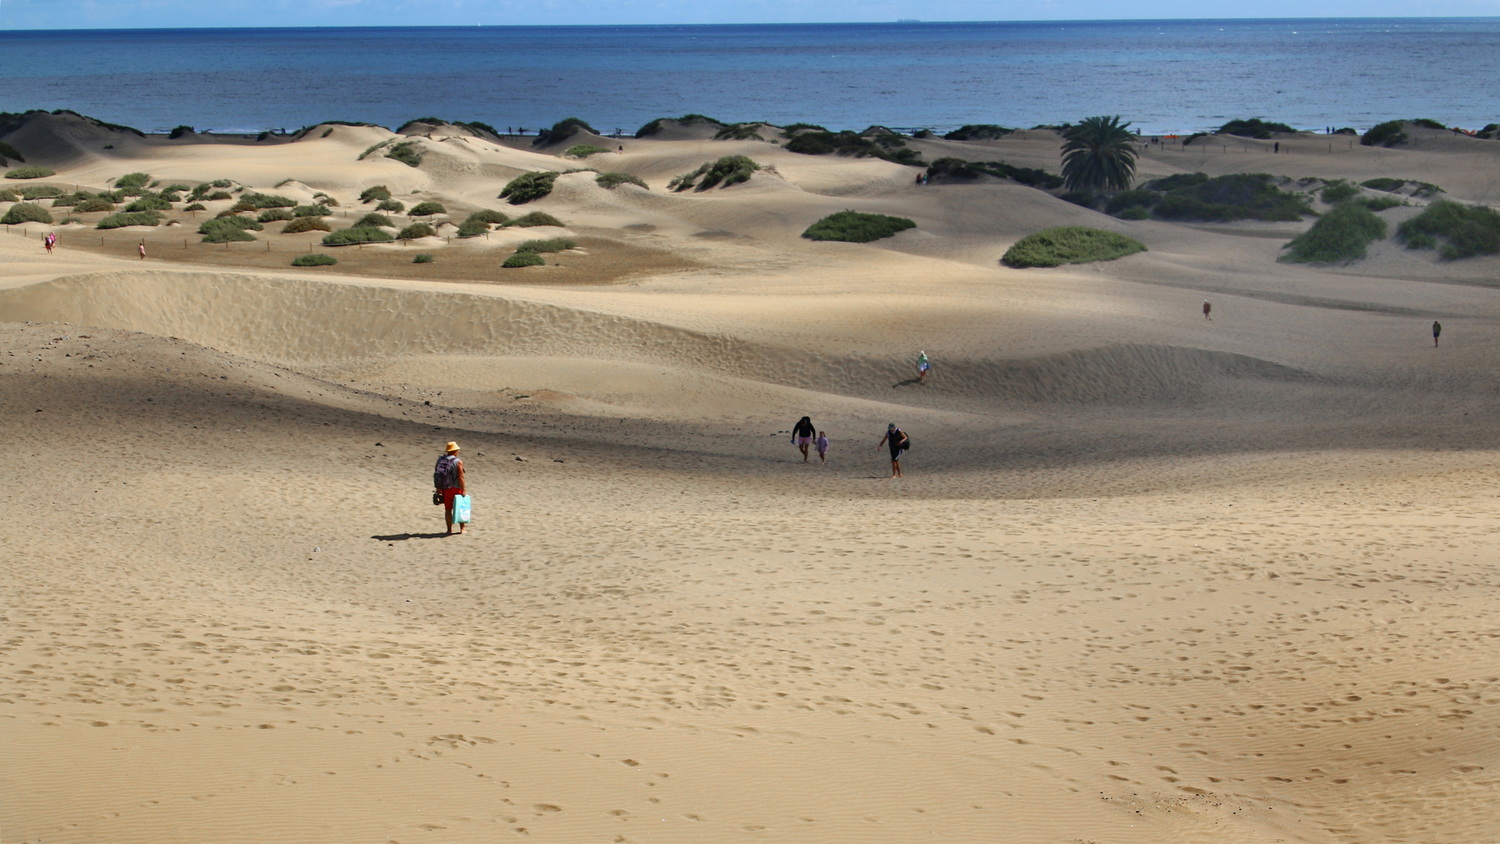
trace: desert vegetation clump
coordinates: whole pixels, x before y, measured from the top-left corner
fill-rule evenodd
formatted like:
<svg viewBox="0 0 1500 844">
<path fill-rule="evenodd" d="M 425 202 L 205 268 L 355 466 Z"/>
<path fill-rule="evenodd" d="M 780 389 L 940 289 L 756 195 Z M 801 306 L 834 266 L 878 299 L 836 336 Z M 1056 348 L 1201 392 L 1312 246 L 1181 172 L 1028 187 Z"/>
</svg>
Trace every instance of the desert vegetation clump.
<svg viewBox="0 0 1500 844">
<path fill-rule="evenodd" d="M 737 123 L 730 125 L 724 126 L 715 133 L 713 140 L 765 140 L 760 133 L 761 125 L 757 123 Z"/>
<path fill-rule="evenodd" d="M 282 234 L 294 234 L 315 231 L 330 232 L 331 225 L 321 218 L 314 216 L 299 216 L 290 220 L 282 230 Z"/>
<path fill-rule="evenodd" d="M 1409 139 L 1404 129 L 1405 121 L 1395 120 L 1381 123 L 1370 128 L 1360 139 L 1360 143 L 1365 146 L 1377 146 L 1389 148 L 1407 143 Z"/>
<path fill-rule="evenodd" d="M 148 193 L 138 198 L 127 206 L 125 210 L 130 212 L 143 211 L 166 211 L 172 208 L 171 202 L 160 195 Z"/>
<path fill-rule="evenodd" d="M 299 267 L 307 267 L 330 266 L 337 264 L 337 259 L 330 255 L 319 253 L 309 253 L 294 258 L 292 262 L 292 266 Z"/>
<path fill-rule="evenodd" d="M 290 214 L 294 217 L 316 217 L 327 216 L 331 213 L 329 208 L 325 204 L 319 204 L 313 205 L 300 205 L 293 208 Z"/>
<path fill-rule="evenodd" d="M 538 227 L 542 226 L 563 227 L 564 223 L 553 215 L 539 211 L 534 211 L 503 224 L 508 227 Z"/>
<path fill-rule="evenodd" d="M 28 167 L 15 168 L 7 171 L 5 175 L 6 179 L 25 180 L 50 177 L 56 174 L 54 170 L 45 167 L 32 166 Z"/>
<path fill-rule="evenodd" d="M 967 141 L 974 140 L 996 140 L 1017 130 L 994 124 L 968 124 L 942 135 L 945 140 Z"/>
<path fill-rule="evenodd" d="M 73 207 L 75 213 L 86 213 L 113 212 L 115 209 L 115 204 L 104 197 L 95 196 L 90 198 L 80 200 Z"/>
<path fill-rule="evenodd" d="M 332 232 L 324 236 L 322 240 L 323 245 L 330 246 L 352 245 L 366 243 L 392 242 L 395 237 L 379 228 L 357 226 Z"/>
<path fill-rule="evenodd" d="M 30 222 L 35 222 L 49 224 L 53 222 L 53 218 L 48 210 L 37 204 L 28 202 L 19 202 L 11 207 L 0 220 L 0 224 L 9 225 Z"/>
<path fill-rule="evenodd" d="M 8 189 L 0 189 L 0 202 L 13 202 L 20 199 L 20 195 L 15 191 Z"/>
<path fill-rule="evenodd" d="M 671 180 L 668 185 L 669 190 L 680 192 L 693 188 L 701 192 L 717 186 L 725 187 L 748 181 L 753 173 L 760 169 L 760 165 L 744 155 L 723 156 L 716 161 L 705 163 L 695 170 L 678 176 Z"/>
<path fill-rule="evenodd" d="M 622 184 L 633 184 L 643 188 L 649 189 L 648 185 L 639 177 L 628 173 L 614 171 L 599 173 L 595 180 L 597 184 L 606 189 L 612 190 Z"/>
<path fill-rule="evenodd" d="M 441 203 L 433 201 L 424 201 L 412 207 L 408 213 L 409 216 L 419 217 L 440 214 L 447 214 L 447 209 Z"/>
<path fill-rule="evenodd" d="M 365 214 L 353 224 L 352 228 L 385 227 L 394 227 L 395 223 L 386 215 L 376 212 L 371 212 Z"/>
<path fill-rule="evenodd" d="M 516 252 L 556 252 L 565 251 L 576 248 L 577 244 L 572 238 L 560 238 L 535 239 L 522 242 L 516 248 Z"/>
<path fill-rule="evenodd" d="M 519 268 L 544 265 L 545 261 L 538 253 L 531 251 L 519 251 L 507 257 L 501 266 L 504 268 Z"/>
<path fill-rule="evenodd" d="M 1340 179 L 1326 184 L 1318 193 L 1323 202 L 1332 205 L 1337 205 L 1353 198 L 1359 194 L 1359 186 L 1345 180 Z"/>
<path fill-rule="evenodd" d="M 405 208 L 404 204 L 398 200 L 392 199 L 387 199 L 381 201 L 376 207 L 376 211 L 381 212 L 386 212 L 399 214 L 404 212 Z"/>
<path fill-rule="evenodd" d="M 412 263 L 423 264 L 432 263 L 434 259 L 432 255 L 427 253 L 420 253 L 414 256 Z"/>
<path fill-rule="evenodd" d="M 1378 177 L 1361 182 L 1361 186 L 1375 190 L 1392 193 L 1403 192 L 1415 198 L 1430 198 L 1445 192 L 1442 188 L 1434 184 L 1415 180 L 1399 179 L 1388 177 Z"/>
<path fill-rule="evenodd" d="M 595 145 L 589 144 L 577 144 L 570 147 L 562 153 L 562 157 L 581 159 L 587 158 L 593 155 L 610 152 L 609 149 Z"/>
<path fill-rule="evenodd" d="M 395 160 L 414 168 L 419 166 L 423 157 L 420 142 L 416 140 L 407 140 L 392 145 L 385 153 L 385 157 Z"/>
<path fill-rule="evenodd" d="M 927 169 L 927 180 L 943 178 L 969 180 L 985 175 L 1007 179 L 1025 185 L 1045 190 L 1053 190 L 1063 186 L 1063 177 L 1039 169 L 1015 167 L 1004 162 L 973 162 L 950 157 L 934 161 Z"/>
<path fill-rule="evenodd" d="M 143 172 L 132 172 L 119 177 L 114 184 L 117 189 L 126 188 L 141 188 L 147 186 L 151 180 L 151 175 Z"/>
<path fill-rule="evenodd" d="M 818 128 L 809 128 L 794 131 L 791 126 L 783 131 L 790 138 L 784 146 L 788 151 L 808 155 L 835 155 L 849 157 L 873 157 L 898 163 L 916 166 L 924 166 L 919 153 L 906 147 L 904 139 L 892 132 L 873 132 L 870 137 L 850 131 L 832 132 Z"/>
<path fill-rule="evenodd" d="M 1287 252 L 1278 259 L 1290 263 L 1333 264 L 1346 264 L 1366 257 L 1369 244 L 1386 236 L 1387 224 L 1365 205 L 1357 202 L 1344 202 L 1317 220 L 1310 229 L 1287 243 L 1285 247 Z"/>
<path fill-rule="evenodd" d="M 425 222 L 417 222 L 409 225 L 401 229 L 395 237 L 399 240 L 410 240 L 425 237 L 436 236 L 436 230 L 429 224 Z"/>
<path fill-rule="evenodd" d="M 275 208 L 262 211 L 256 218 L 258 222 L 265 223 L 270 222 L 289 221 L 294 219 L 294 214 L 290 210 L 283 208 Z"/>
<path fill-rule="evenodd" d="M 600 134 L 584 120 L 576 117 L 569 117 L 557 122 L 550 128 L 539 131 L 533 146 L 543 146 L 564 141 L 580 131 L 586 131 L 592 134 Z"/>
<path fill-rule="evenodd" d="M 911 219 L 846 210 L 826 216 L 809 226 L 802 234 L 803 238 L 819 241 L 837 241 L 857 243 L 864 243 L 889 237 L 916 225 Z"/>
<path fill-rule="evenodd" d="M 252 241 L 257 239 L 248 232 L 264 230 L 263 224 L 250 218 L 234 215 L 217 217 L 204 222 L 199 226 L 198 233 L 203 235 L 202 242 L 217 243 L 239 241 Z"/>
<path fill-rule="evenodd" d="M 1443 200 L 1431 204 L 1420 214 L 1400 224 L 1395 238 L 1409 249 L 1437 249 L 1442 260 L 1455 260 L 1483 255 L 1500 254 L 1500 213 L 1491 208 Z"/>
<path fill-rule="evenodd" d="M 678 118 L 674 120 L 682 125 L 709 124 L 720 127 L 726 126 L 723 122 L 707 116 L 693 113 Z M 658 118 L 650 121 L 642 126 L 635 134 L 635 138 L 644 138 L 657 134 L 661 131 L 663 121 L 671 118 Z"/>
<path fill-rule="evenodd" d="M 393 197 L 391 192 L 385 185 L 377 185 L 367 188 L 359 194 L 359 202 L 364 203 L 375 201 L 389 200 Z"/>
<path fill-rule="evenodd" d="M 1258 118 L 1232 120 L 1226 123 L 1217 130 L 1217 134 L 1229 135 L 1254 139 L 1270 139 L 1274 133 L 1282 133 L 1287 134 L 1296 133 L 1295 129 L 1284 123 L 1264 121 Z"/>
<path fill-rule="evenodd" d="M 18 192 L 21 198 L 28 201 L 47 198 L 55 198 L 65 193 L 62 188 L 54 185 L 28 185 L 20 188 Z"/>
<path fill-rule="evenodd" d="M 255 210 L 271 208 L 294 208 L 298 203 L 294 200 L 284 196 L 255 192 L 247 192 L 241 196 L 239 202 L 249 206 Z"/>
<path fill-rule="evenodd" d="M 531 171 L 520 175 L 508 182 L 498 197 L 504 199 L 515 205 L 525 204 L 548 195 L 552 190 L 559 173 L 551 171 Z"/>
<path fill-rule="evenodd" d="M 1150 182 L 1138 189 L 1122 191 L 1110 197 L 1104 206 L 1106 212 L 1117 216 L 1127 209 L 1137 207 L 1149 209 L 1153 217 L 1166 220 L 1224 222 L 1240 220 L 1297 221 L 1313 213 L 1306 195 L 1281 190 L 1274 178 L 1267 174 L 1233 174 L 1212 178 L 1202 173 L 1174 175 Z M 1080 197 L 1081 203 L 1091 207 L 1095 197 Z"/>
<path fill-rule="evenodd" d="M 139 212 L 117 212 L 103 218 L 96 223 L 96 229 L 112 229 L 133 226 L 158 226 L 164 220 L 159 212 L 151 211 L 141 211 Z"/>
<path fill-rule="evenodd" d="M 1057 227 L 1043 230 L 1023 238 L 1012 246 L 1001 259 L 1002 264 L 1015 268 L 1054 267 L 1066 264 L 1077 264 L 1113 260 L 1146 250 L 1146 246 L 1137 240 L 1117 233 L 1086 227 Z"/>
</svg>

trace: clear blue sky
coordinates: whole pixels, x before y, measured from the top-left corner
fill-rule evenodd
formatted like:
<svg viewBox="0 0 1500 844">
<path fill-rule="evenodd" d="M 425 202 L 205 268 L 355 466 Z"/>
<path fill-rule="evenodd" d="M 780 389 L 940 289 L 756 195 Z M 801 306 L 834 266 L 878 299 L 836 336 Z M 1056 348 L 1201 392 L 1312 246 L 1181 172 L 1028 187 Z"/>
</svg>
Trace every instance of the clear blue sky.
<svg viewBox="0 0 1500 844">
<path fill-rule="evenodd" d="M 224 27 L 294 26 L 527 25 L 724 23 L 885 22 L 906 18 L 933 21 L 988 21 L 1207 18 L 1500 16 L 1500 0 L 1157 0 L 1153 2 L 1106 2 L 1102 0 L 777 0 L 583 0 L 0 0 L 0 29 Z"/>
</svg>

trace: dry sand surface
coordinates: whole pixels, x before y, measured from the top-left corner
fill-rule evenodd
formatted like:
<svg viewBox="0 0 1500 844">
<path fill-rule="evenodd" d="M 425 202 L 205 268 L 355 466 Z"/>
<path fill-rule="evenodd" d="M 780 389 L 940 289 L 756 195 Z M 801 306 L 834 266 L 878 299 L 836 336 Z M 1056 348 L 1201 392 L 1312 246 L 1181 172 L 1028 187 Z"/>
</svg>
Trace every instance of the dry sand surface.
<svg viewBox="0 0 1500 844">
<path fill-rule="evenodd" d="M 182 227 L 104 233 L 70 224 L 49 257 L 34 223 L 0 235 L 0 820 L 0 842 L 27 842 L 1064 842 L 1493 842 L 1500 838 L 1500 524 L 1493 513 L 1500 460 L 1500 259 L 1445 263 L 1383 243 L 1367 261 L 1330 269 L 1276 263 L 1281 246 L 1302 224 L 1179 225 L 1111 219 L 1010 182 L 916 187 L 912 169 L 879 161 L 798 156 L 761 141 L 720 142 L 677 126 L 585 164 L 639 174 L 651 187 L 605 190 L 576 172 L 534 205 L 566 223 L 523 234 L 574 237 L 584 247 L 531 270 L 499 270 L 518 235 L 335 251 L 338 267 L 294 271 L 289 235 L 214 250 Z M 305 201 L 323 191 L 352 216 L 363 188 L 385 183 L 404 201 L 442 200 L 458 222 L 522 171 L 580 166 L 529 144 L 434 130 L 420 168 L 361 153 L 392 133 L 350 126 L 275 145 L 132 138 L 61 119 L 7 139 L 60 171 L 54 181 L 96 188 L 131 170 L 190 184 L 220 178 Z M 1141 174 L 1270 172 L 1295 178 L 1395 176 L 1437 183 L 1462 201 L 1500 204 L 1494 142 L 1420 136 L 1408 150 L 1337 149 L 1305 136 L 1191 151 L 1147 147 Z M 1151 251 L 1106 264 L 1017 272 L 996 261 L 1020 236 L 1061 223 L 1130 233 Z M 446 538 L 427 475 L 445 440 L 461 443 L 477 514 L 469 535 Z M 844 208 L 909 216 L 918 227 L 874 244 L 810 243 L 797 236 L 813 220 Z M 921 152 L 1057 169 L 1057 136 L 1030 131 L 989 143 L 928 142 Z M 769 166 L 744 185 L 670 194 L 667 179 L 735 152 Z M 831 435 L 829 463 L 804 465 L 787 432 L 802 414 Z M 889 420 L 914 438 L 901 480 L 875 445 Z M 911 378 L 919 348 L 935 361 L 926 384 Z"/>
</svg>

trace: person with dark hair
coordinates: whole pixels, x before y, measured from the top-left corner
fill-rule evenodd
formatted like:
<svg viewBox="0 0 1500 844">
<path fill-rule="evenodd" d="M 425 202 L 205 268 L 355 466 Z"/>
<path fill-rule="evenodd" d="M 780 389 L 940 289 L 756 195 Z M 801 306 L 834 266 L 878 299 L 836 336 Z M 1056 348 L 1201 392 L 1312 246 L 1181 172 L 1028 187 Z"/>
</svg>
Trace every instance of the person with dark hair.
<svg viewBox="0 0 1500 844">
<path fill-rule="evenodd" d="M 1439 345 L 1439 338 L 1441 331 L 1441 326 L 1439 322 L 1435 320 L 1432 325 L 1432 334 L 1435 348 Z"/>
<path fill-rule="evenodd" d="M 892 466 L 892 477 L 902 477 L 903 473 L 900 464 L 900 456 L 909 448 L 910 442 L 908 435 L 893 423 L 889 423 L 885 434 L 875 448 L 877 450 L 882 446 L 888 445 Z"/>
<path fill-rule="evenodd" d="M 808 416 L 804 416 L 797 422 L 792 431 L 792 442 L 797 445 L 804 459 L 804 463 L 809 462 L 809 449 L 816 435 L 816 430 Z"/>
</svg>

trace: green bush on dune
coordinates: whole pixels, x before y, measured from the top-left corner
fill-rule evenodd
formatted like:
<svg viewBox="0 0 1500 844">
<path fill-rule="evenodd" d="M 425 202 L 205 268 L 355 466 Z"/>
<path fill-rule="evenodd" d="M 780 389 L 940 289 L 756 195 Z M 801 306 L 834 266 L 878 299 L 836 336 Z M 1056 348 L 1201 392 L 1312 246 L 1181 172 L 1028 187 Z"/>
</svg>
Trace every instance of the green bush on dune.
<svg viewBox="0 0 1500 844">
<path fill-rule="evenodd" d="M 0 224 L 10 225 L 28 222 L 36 222 L 48 224 L 53 223 L 53 217 L 47 209 L 33 203 L 25 202 L 19 202 L 11 207 L 0 220 Z"/>
<path fill-rule="evenodd" d="M 657 134 L 661 131 L 663 121 L 671 119 L 683 125 L 708 124 L 722 128 L 725 124 L 721 121 L 699 114 L 688 114 L 678 118 L 660 118 L 654 119 L 643 125 L 635 134 L 635 138 L 644 138 Z"/>
<path fill-rule="evenodd" d="M 423 157 L 419 140 L 409 140 L 394 144 L 385 152 L 385 157 L 395 160 L 414 168 L 419 166 Z"/>
<path fill-rule="evenodd" d="M 1379 177 L 1360 182 L 1361 186 L 1380 191 L 1394 193 L 1408 190 L 1410 196 L 1418 198 L 1429 198 L 1445 192 L 1442 188 L 1434 184 L 1420 181 L 1387 177 Z"/>
<path fill-rule="evenodd" d="M 1257 118 L 1231 120 L 1217 130 L 1217 134 L 1221 134 L 1256 139 L 1270 139 L 1274 133 L 1292 134 L 1297 131 L 1285 123 L 1263 121 Z"/>
<path fill-rule="evenodd" d="M 159 212 L 151 211 L 142 211 L 140 212 L 118 212 L 102 218 L 95 226 L 99 229 L 112 229 L 133 226 L 159 226 L 163 220 Z"/>
<path fill-rule="evenodd" d="M 520 175 L 510 181 L 499 194 L 499 198 L 505 199 L 514 205 L 524 204 L 548 195 L 552 190 L 559 173 L 551 171 L 532 171 Z"/>
<path fill-rule="evenodd" d="M 542 226 L 563 227 L 564 223 L 553 215 L 539 211 L 534 211 L 503 224 L 507 227 L 538 227 Z"/>
<path fill-rule="evenodd" d="M 562 153 L 562 157 L 582 159 L 587 158 L 593 155 L 610 152 L 609 149 L 595 145 L 589 144 L 577 144 L 570 147 Z"/>
<path fill-rule="evenodd" d="M 55 175 L 55 171 L 51 169 L 43 167 L 23 167 L 9 170 L 5 173 L 5 178 L 23 180 L 49 177 Z"/>
<path fill-rule="evenodd" d="M 632 174 L 621 172 L 602 172 L 595 178 L 596 184 L 604 188 L 612 190 L 622 184 L 633 184 L 649 190 L 649 186 L 640 178 Z"/>
<path fill-rule="evenodd" d="M 447 213 L 445 206 L 440 203 L 433 201 L 424 201 L 411 208 L 407 215 L 415 217 L 428 216 Z"/>
<path fill-rule="evenodd" d="M 247 192 L 241 196 L 239 202 L 247 205 L 256 210 L 274 208 L 292 208 L 298 205 L 297 201 L 284 196 L 254 192 Z"/>
<path fill-rule="evenodd" d="M 1431 204 L 1419 215 L 1402 223 L 1398 228 L 1396 239 L 1410 249 L 1437 249 L 1442 260 L 1455 260 L 1483 255 L 1500 254 L 1500 212 L 1479 205 L 1466 206 L 1456 202 L 1444 200 Z"/>
<path fill-rule="evenodd" d="M 1408 142 L 1408 137 L 1404 130 L 1405 121 L 1395 120 L 1381 123 L 1374 126 L 1361 137 L 1360 143 L 1365 146 L 1394 147 Z"/>
<path fill-rule="evenodd" d="M 719 186 L 726 187 L 748 181 L 753 173 L 761 169 L 759 164 L 744 155 L 724 156 L 713 162 L 706 162 L 694 171 L 677 176 L 669 182 L 668 189 L 681 192 L 692 188 L 700 192 Z"/>
<path fill-rule="evenodd" d="M 582 119 L 575 117 L 569 117 L 555 123 L 551 128 L 539 131 L 533 146 L 543 146 L 563 141 L 580 131 L 584 131 L 596 135 L 600 134 Z"/>
<path fill-rule="evenodd" d="M 283 208 L 275 208 L 262 211 L 256 218 L 258 222 L 264 223 L 268 222 L 289 221 L 294 218 L 294 214 L 290 210 Z"/>
<path fill-rule="evenodd" d="M 967 141 L 976 140 L 997 140 L 1017 130 L 994 124 L 969 124 L 947 133 L 942 137 L 946 140 Z"/>
<path fill-rule="evenodd" d="M 1212 178 L 1202 173 L 1175 175 L 1150 182 L 1140 188 L 1115 194 L 1106 206 L 1108 213 L 1116 214 L 1128 207 L 1147 207 L 1158 220 L 1225 222 L 1240 220 L 1298 221 L 1313 211 L 1305 196 L 1279 189 L 1275 178 L 1267 174 L 1232 174 Z"/>
<path fill-rule="evenodd" d="M 161 196 L 153 194 L 145 194 L 128 205 L 125 210 L 130 212 L 143 211 L 166 211 L 171 209 L 171 203 Z"/>
<path fill-rule="evenodd" d="M 1286 244 L 1287 253 L 1278 259 L 1289 263 L 1344 264 L 1365 258 L 1369 244 L 1386 236 L 1387 224 L 1362 203 L 1346 203 L 1336 207 L 1315 222 L 1311 228 Z"/>
<path fill-rule="evenodd" d="M 330 232 L 331 225 L 320 217 L 312 216 L 299 216 L 290 220 L 282 230 L 282 234 L 294 234 L 315 231 Z"/>
<path fill-rule="evenodd" d="M 320 217 L 330 215 L 331 211 L 325 204 L 317 204 L 315 205 L 300 205 L 293 208 L 290 214 L 294 217 Z"/>
<path fill-rule="evenodd" d="M 307 267 L 330 266 L 337 264 L 337 259 L 331 256 L 320 253 L 312 253 L 299 256 L 292 261 L 292 266 L 301 267 Z"/>
<path fill-rule="evenodd" d="M 984 162 L 972 162 L 952 157 L 935 160 L 926 170 L 929 181 L 934 179 L 965 180 L 976 179 L 983 175 L 1006 179 L 1025 185 L 1045 190 L 1052 190 L 1062 187 L 1064 181 L 1062 177 L 1036 168 L 1020 168 L 1000 161 Z"/>
<path fill-rule="evenodd" d="M 375 212 L 371 212 L 365 214 L 354 223 L 352 228 L 389 227 L 394 227 L 395 223 L 386 215 Z"/>
<path fill-rule="evenodd" d="M 102 197 L 92 197 L 94 198 L 84 199 L 78 202 L 73 206 L 75 213 L 84 213 L 113 212 L 115 209 L 115 204 Z"/>
<path fill-rule="evenodd" d="M 1146 250 L 1146 246 L 1132 238 L 1112 232 L 1085 227 L 1058 227 L 1041 231 L 1023 238 L 1011 247 L 1000 260 L 1002 264 L 1015 268 L 1045 267 L 1113 260 Z"/>
<path fill-rule="evenodd" d="M 436 236 L 436 231 L 430 224 L 423 222 L 417 222 L 409 225 L 401 229 L 396 236 L 396 239 L 405 241 L 425 237 Z"/>
<path fill-rule="evenodd" d="M 926 165 L 916 151 L 905 147 L 905 142 L 900 136 L 890 132 L 877 132 L 862 134 L 849 131 L 831 132 L 814 128 L 793 132 L 792 126 L 783 131 L 791 137 L 783 147 L 790 152 L 811 155 L 834 155 L 848 157 L 873 157 L 897 163 L 918 166 Z"/>
<path fill-rule="evenodd" d="M 845 210 L 825 217 L 809 226 L 802 234 L 803 238 L 819 241 L 835 241 L 863 243 L 889 237 L 915 226 L 914 221 L 904 218 Z"/>
<path fill-rule="evenodd" d="M 202 236 L 202 242 L 211 243 L 256 241 L 255 235 L 250 234 L 250 230 L 262 230 L 264 226 L 257 221 L 241 217 L 231 216 L 212 219 L 201 224 L 198 231 Z"/>
<path fill-rule="evenodd" d="M 15 191 L 7 189 L 0 189 L 0 202 L 13 202 L 20 199 L 20 195 Z"/>
<path fill-rule="evenodd" d="M 526 251 L 528 252 L 517 252 L 506 258 L 502 265 L 503 268 L 518 268 L 545 265 L 545 260 L 536 252 Z"/>
<path fill-rule="evenodd" d="M 390 242 L 394 240 L 393 236 L 379 228 L 358 226 L 332 232 L 322 238 L 322 243 L 327 246 L 353 245 L 363 243 L 371 243 Z"/>
<path fill-rule="evenodd" d="M 1332 205 L 1336 205 L 1347 201 L 1358 195 L 1360 191 L 1358 186 L 1345 180 L 1340 179 L 1327 184 L 1319 191 L 1319 195 L 1323 202 Z"/>
<path fill-rule="evenodd" d="M 114 184 L 117 189 L 124 188 L 138 188 L 143 187 L 150 183 L 151 179 L 151 175 L 143 172 L 132 172 L 124 175 L 118 178 Z"/>
<path fill-rule="evenodd" d="M 28 185 L 19 189 L 19 193 L 21 198 L 28 201 L 37 199 L 54 198 L 62 195 L 65 193 L 61 187 L 50 185 Z"/>
<path fill-rule="evenodd" d="M 364 203 L 375 201 L 391 200 L 392 196 L 391 191 L 384 185 L 378 185 L 367 188 L 359 194 L 359 202 Z"/>
<path fill-rule="evenodd" d="M 423 264 L 432 263 L 434 259 L 431 254 L 424 253 L 420 253 L 414 256 L 412 263 Z"/>
<path fill-rule="evenodd" d="M 548 239 L 535 239 L 522 242 L 516 248 L 516 252 L 556 252 L 565 251 L 576 248 L 577 242 L 568 238 L 550 238 Z"/>
</svg>

